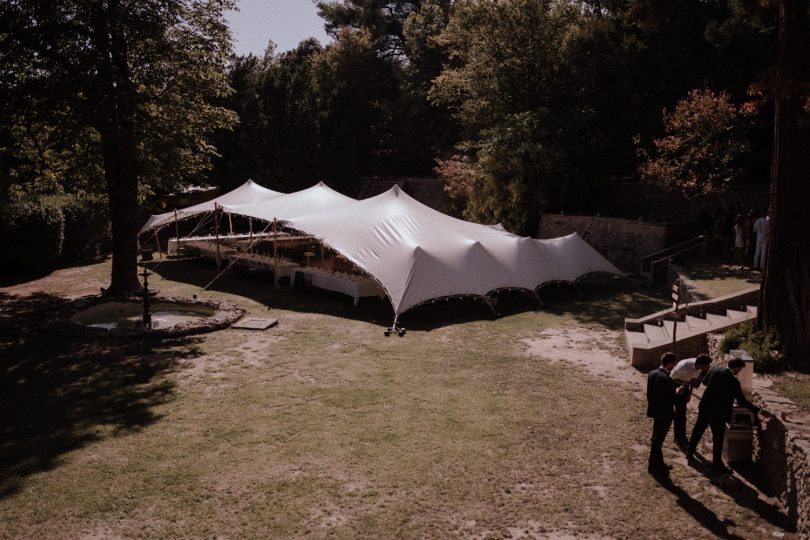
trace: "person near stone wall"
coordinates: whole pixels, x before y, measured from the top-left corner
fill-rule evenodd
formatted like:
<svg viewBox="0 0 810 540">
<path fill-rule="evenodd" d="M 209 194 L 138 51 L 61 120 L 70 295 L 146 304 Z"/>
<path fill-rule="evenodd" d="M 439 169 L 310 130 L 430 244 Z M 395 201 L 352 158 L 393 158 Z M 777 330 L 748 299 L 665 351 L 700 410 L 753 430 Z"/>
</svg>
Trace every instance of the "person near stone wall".
<svg viewBox="0 0 810 540">
<path fill-rule="evenodd" d="M 702 353 L 695 358 L 689 358 L 681 360 L 675 365 L 671 373 L 671 377 L 677 385 L 675 405 L 674 428 L 675 441 L 684 451 L 687 447 L 688 443 L 686 431 L 686 417 L 687 405 L 690 400 L 693 388 L 697 388 L 711 365 L 711 358 L 707 353 Z"/>
<path fill-rule="evenodd" d="M 753 266 L 755 270 L 759 270 L 763 269 L 765 264 L 767 251 L 768 242 L 769 216 L 768 212 L 766 212 L 754 223 L 754 231 L 756 235 L 756 247 Z"/>
<path fill-rule="evenodd" d="M 725 473 L 729 471 L 722 460 L 722 455 L 727 421 L 731 420 L 735 401 L 757 414 L 759 409 L 748 401 L 743 394 L 737 375 L 745 367 L 745 361 L 737 357 L 728 362 L 728 367 L 717 367 L 711 368 L 703 379 L 703 384 L 707 386 L 701 399 L 698 411 L 698 417 L 692 432 L 686 452 L 687 459 L 690 463 L 694 463 L 696 448 L 708 426 L 712 432 L 712 469 L 718 472 Z"/>
<path fill-rule="evenodd" d="M 734 248 L 735 264 L 740 266 L 738 267 L 742 269 L 744 265 L 745 239 L 745 223 L 742 215 L 737 215 L 734 226 Z"/>
<path fill-rule="evenodd" d="M 676 395 L 676 388 L 675 383 L 670 376 L 670 372 L 675 365 L 676 359 L 674 353 L 663 353 L 661 360 L 661 366 L 649 373 L 647 384 L 647 416 L 653 418 L 653 427 L 648 464 L 648 473 L 653 474 L 665 473 L 672 468 L 664 462 L 662 447 L 673 421 Z"/>
</svg>

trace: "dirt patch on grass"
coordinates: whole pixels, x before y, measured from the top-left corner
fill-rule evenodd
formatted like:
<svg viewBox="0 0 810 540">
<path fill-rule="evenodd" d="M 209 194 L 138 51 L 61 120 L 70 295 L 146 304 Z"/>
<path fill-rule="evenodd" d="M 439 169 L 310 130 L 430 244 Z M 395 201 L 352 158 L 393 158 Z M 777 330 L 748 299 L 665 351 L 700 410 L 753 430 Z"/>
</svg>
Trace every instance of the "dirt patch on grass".
<svg viewBox="0 0 810 540">
<path fill-rule="evenodd" d="M 583 368 L 591 375 L 607 378 L 616 382 L 636 385 L 643 378 L 629 364 L 625 357 L 627 353 L 618 345 L 620 333 L 602 328 L 586 327 L 566 328 L 568 327 L 546 329 L 534 338 L 522 339 L 527 347 L 527 355 L 546 358 L 553 363 L 566 362 Z"/>
</svg>

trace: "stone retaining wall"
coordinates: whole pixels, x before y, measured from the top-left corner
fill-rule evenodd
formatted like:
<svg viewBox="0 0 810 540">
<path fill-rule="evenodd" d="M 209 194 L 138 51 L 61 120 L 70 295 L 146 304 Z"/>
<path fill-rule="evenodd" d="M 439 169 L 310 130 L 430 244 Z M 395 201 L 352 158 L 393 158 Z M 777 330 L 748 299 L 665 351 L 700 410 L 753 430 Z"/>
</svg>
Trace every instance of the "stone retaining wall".
<svg viewBox="0 0 810 540">
<path fill-rule="evenodd" d="M 790 517 L 796 524 L 798 534 L 803 538 L 810 538 L 810 424 L 800 417 L 800 410 L 792 401 L 775 393 L 770 387 L 772 382 L 755 374 L 754 381 L 754 403 L 762 408 L 759 415 L 760 425 L 755 431 L 754 440 L 754 460 L 762 469 L 769 484 L 767 488 L 780 499 Z M 722 335 L 713 334 L 708 337 L 710 353 L 715 364 L 725 364 L 725 358 L 718 348 Z"/>
<path fill-rule="evenodd" d="M 576 232 L 615 265 L 624 270 L 637 271 L 641 257 L 663 249 L 701 233 L 699 226 L 695 222 L 663 223 L 642 222 L 635 220 L 590 216 L 543 214 L 538 229 L 538 238 L 544 239 L 560 237 Z"/>
</svg>

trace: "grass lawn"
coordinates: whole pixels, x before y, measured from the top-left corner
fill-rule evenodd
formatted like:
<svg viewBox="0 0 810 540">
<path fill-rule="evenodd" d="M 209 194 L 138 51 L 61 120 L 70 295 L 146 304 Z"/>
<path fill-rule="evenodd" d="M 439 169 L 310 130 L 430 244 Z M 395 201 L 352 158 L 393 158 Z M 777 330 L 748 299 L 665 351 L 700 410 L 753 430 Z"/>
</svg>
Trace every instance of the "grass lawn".
<svg viewBox="0 0 810 540">
<path fill-rule="evenodd" d="M 177 261 L 160 264 L 150 282 L 164 293 L 231 299 L 255 314 L 279 318 L 279 327 L 263 332 L 229 330 L 170 341 L 81 340 L 56 336 L 42 329 L 38 320 L 66 298 L 96 293 L 107 277 L 110 263 L 63 269 L 41 279 L 0 288 L 0 538 L 168 538 L 191 537 L 255 538 L 314 537 L 361 538 L 419 537 L 424 538 L 772 538 L 772 534 L 793 536 L 780 508 L 756 490 L 753 471 L 720 479 L 689 467 L 670 440 L 665 446 L 666 458 L 675 465 L 669 482 L 645 474 L 650 424 L 645 416 L 644 377 L 626 366 L 621 321 L 665 308 L 667 296 L 618 278 L 582 285 L 582 299 L 571 286 L 543 289 L 544 308 L 513 296 L 502 299 L 497 320 L 482 303 L 451 301 L 417 309 L 402 318 L 409 334 L 402 338 L 381 335 L 393 316 L 384 301 L 363 299 L 357 309 L 346 296 L 272 289 L 265 277 L 231 274 L 204 293 L 199 289 L 215 272 L 201 263 Z M 567 347 L 543 348 L 565 330 L 586 337 Z M 621 368 L 610 368 L 603 358 L 613 358 Z"/>
<path fill-rule="evenodd" d="M 741 270 L 738 265 L 732 264 L 732 257 L 728 254 L 713 256 L 698 256 L 676 261 L 676 266 L 680 272 L 688 277 L 692 281 L 692 286 L 697 288 L 701 298 L 715 298 L 753 287 L 758 286 L 761 281 L 761 272 L 752 270 L 748 265 Z"/>
</svg>

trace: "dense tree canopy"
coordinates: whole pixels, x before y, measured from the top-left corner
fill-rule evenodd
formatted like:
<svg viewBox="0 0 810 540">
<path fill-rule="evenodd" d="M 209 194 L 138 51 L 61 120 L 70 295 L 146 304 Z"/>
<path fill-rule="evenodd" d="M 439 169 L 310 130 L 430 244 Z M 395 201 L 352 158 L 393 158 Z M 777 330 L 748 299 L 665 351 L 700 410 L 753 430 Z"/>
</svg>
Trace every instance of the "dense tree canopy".
<svg viewBox="0 0 810 540">
<path fill-rule="evenodd" d="M 114 245 L 111 291 L 120 294 L 137 286 L 135 263 L 138 195 L 158 189 L 162 191 L 201 174 L 216 153 L 205 137 L 211 130 L 231 125 L 237 118 L 231 111 L 212 105 L 212 100 L 228 92 L 224 63 L 231 52 L 230 35 L 223 18 L 223 11 L 233 6 L 229 0 L 117 0 L 40 2 L 35 0 L 15 0 L 0 4 L 0 89 L 2 93 L 3 141 L 2 177 L 8 193 L 12 188 L 33 191 L 88 189 L 99 190 L 102 170 L 110 205 Z M 32 168 L 31 152 L 48 157 Z"/>
</svg>

